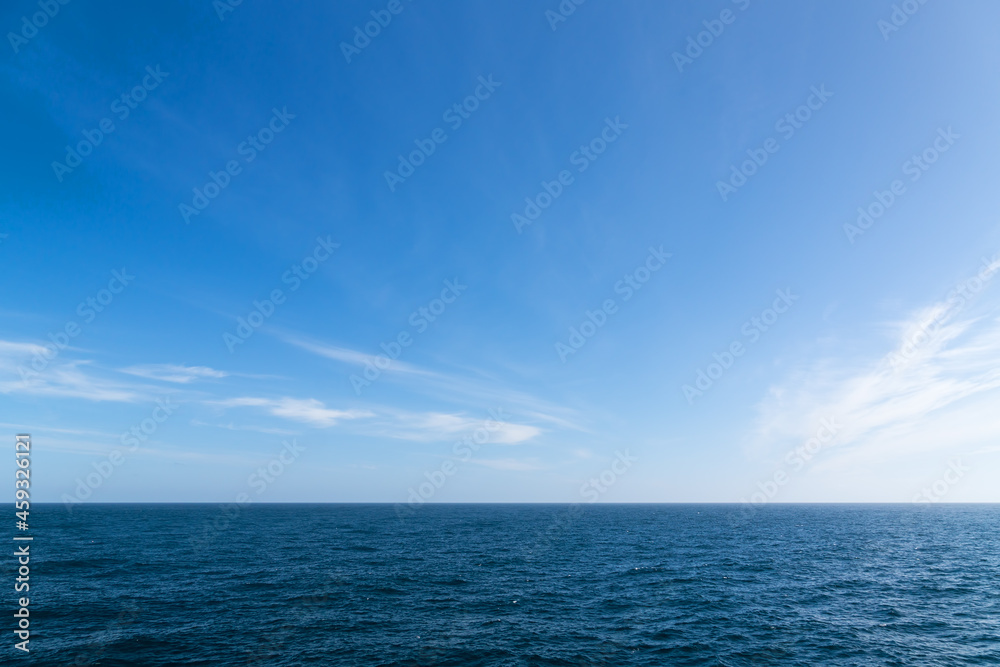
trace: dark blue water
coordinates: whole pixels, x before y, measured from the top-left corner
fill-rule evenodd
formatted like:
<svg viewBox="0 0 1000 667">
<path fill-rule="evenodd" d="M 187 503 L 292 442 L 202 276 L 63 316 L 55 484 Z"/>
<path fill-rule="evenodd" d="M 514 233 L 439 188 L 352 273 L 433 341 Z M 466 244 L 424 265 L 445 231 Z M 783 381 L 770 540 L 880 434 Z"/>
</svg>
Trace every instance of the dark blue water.
<svg viewBox="0 0 1000 667">
<path fill-rule="evenodd" d="M 770 506 L 747 517 L 725 505 L 564 506 L 495 505 L 427 506 L 401 519 L 390 505 L 261 505 L 245 507 L 233 519 L 211 505 L 84 506 L 69 514 L 61 505 L 33 507 L 32 652 L 26 659 L 13 650 L 12 620 L 7 620 L 5 664 L 94 665 L 616 665 L 1000 665 L 1000 506 Z M 13 559 L 7 557 L 3 572 L 13 582 Z"/>
</svg>

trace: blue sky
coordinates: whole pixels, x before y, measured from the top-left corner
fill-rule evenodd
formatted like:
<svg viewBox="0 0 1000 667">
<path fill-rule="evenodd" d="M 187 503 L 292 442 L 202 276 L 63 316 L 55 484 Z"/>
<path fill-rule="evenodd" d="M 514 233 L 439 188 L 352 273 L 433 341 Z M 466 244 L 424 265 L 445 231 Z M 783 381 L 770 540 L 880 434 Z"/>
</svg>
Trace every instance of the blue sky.
<svg viewBox="0 0 1000 667">
<path fill-rule="evenodd" d="M 41 501 L 232 501 L 244 492 L 255 501 L 560 501 L 911 501 L 998 501 L 997 359 L 1000 352 L 1000 228 L 996 219 L 998 64 L 995 3 L 841 2 L 582 3 L 559 21 L 559 3 L 301 3 L 291 6 L 189 2 L 153 6 L 71 1 L 41 21 L 39 4 L 18 0 L 0 12 L 7 50 L 0 65 L 5 158 L 0 164 L 0 254 L 6 267 L 0 315 L 2 428 L 33 434 L 34 499 Z M 264 488 L 251 475 L 271 467 Z"/>
</svg>

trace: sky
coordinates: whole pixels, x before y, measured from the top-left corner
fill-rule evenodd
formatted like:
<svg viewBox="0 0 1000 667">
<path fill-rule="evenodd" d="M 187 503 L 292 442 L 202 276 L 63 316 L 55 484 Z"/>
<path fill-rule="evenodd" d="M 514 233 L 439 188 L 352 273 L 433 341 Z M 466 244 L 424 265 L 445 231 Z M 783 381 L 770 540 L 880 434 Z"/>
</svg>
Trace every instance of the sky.
<svg viewBox="0 0 1000 667">
<path fill-rule="evenodd" d="M 386 502 L 415 511 L 429 502 L 999 502 L 999 488 L 1000 228 L 996 217 L 1000 46 L 995 38 L 1000 6 L 989 2 L 607 2 L 434 3 L 412 0 L 336 3 L 131 2 L 4 3 L 0 117 L 6 130 L 0 172 L 0 257 L 5 267 L 0 305 L 0 422 L 11 444 L 16 433 L 32 434 L 32 499 L 41 502 Z"/>
</svg>

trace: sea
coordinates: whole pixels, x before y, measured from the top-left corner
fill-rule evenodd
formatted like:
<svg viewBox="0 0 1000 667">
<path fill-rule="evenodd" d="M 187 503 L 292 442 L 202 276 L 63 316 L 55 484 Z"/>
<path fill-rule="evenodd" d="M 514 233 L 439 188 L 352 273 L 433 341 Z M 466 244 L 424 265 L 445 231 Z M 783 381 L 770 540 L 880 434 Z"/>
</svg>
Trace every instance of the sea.
<svg viewBox="0 0 1000 667">
<path fill-rule="evenodd" d="M 3 665 L 165 665 L 520 666 L 913 666 L 1000 665 L 1000 505 L 917 504 L 897 505 L 681 505 L 429 504 L 413 508 L 382 504 L 189 504 L 75 505 L 32 505 L 30 597 L 30 654 L 13 649 L 15 620 L 7 613 Z M 2 568 L 13 584 L 16 558 L 6 557 Z M 18 596 L 5 583 L 9 610 Z"/>
</svg>

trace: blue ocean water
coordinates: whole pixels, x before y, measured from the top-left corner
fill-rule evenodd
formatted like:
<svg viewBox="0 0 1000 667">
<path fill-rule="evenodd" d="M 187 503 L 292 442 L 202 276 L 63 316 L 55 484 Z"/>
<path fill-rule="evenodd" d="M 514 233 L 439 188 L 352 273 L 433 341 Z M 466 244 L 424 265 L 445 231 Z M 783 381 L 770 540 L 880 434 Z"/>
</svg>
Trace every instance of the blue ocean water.
<svg viewBox="0 0 1000 667">
<path fill-rule="evenodd" d="M 34 506 L 31 588 L 32 627 L 31 656 L 17 656 L 8 630 L 7 664 L 58 665 L 301 665 L 389 666 L 808 665 L 1000 665 L 1000 505 L 773 505 L 748 514 L 726 505 L 430 505 L 400 516 L 392 505 L 252 505 L 228 512 L 218 505 L 78 505 L 71 514 L 61 505 Z"/>
</svg>

